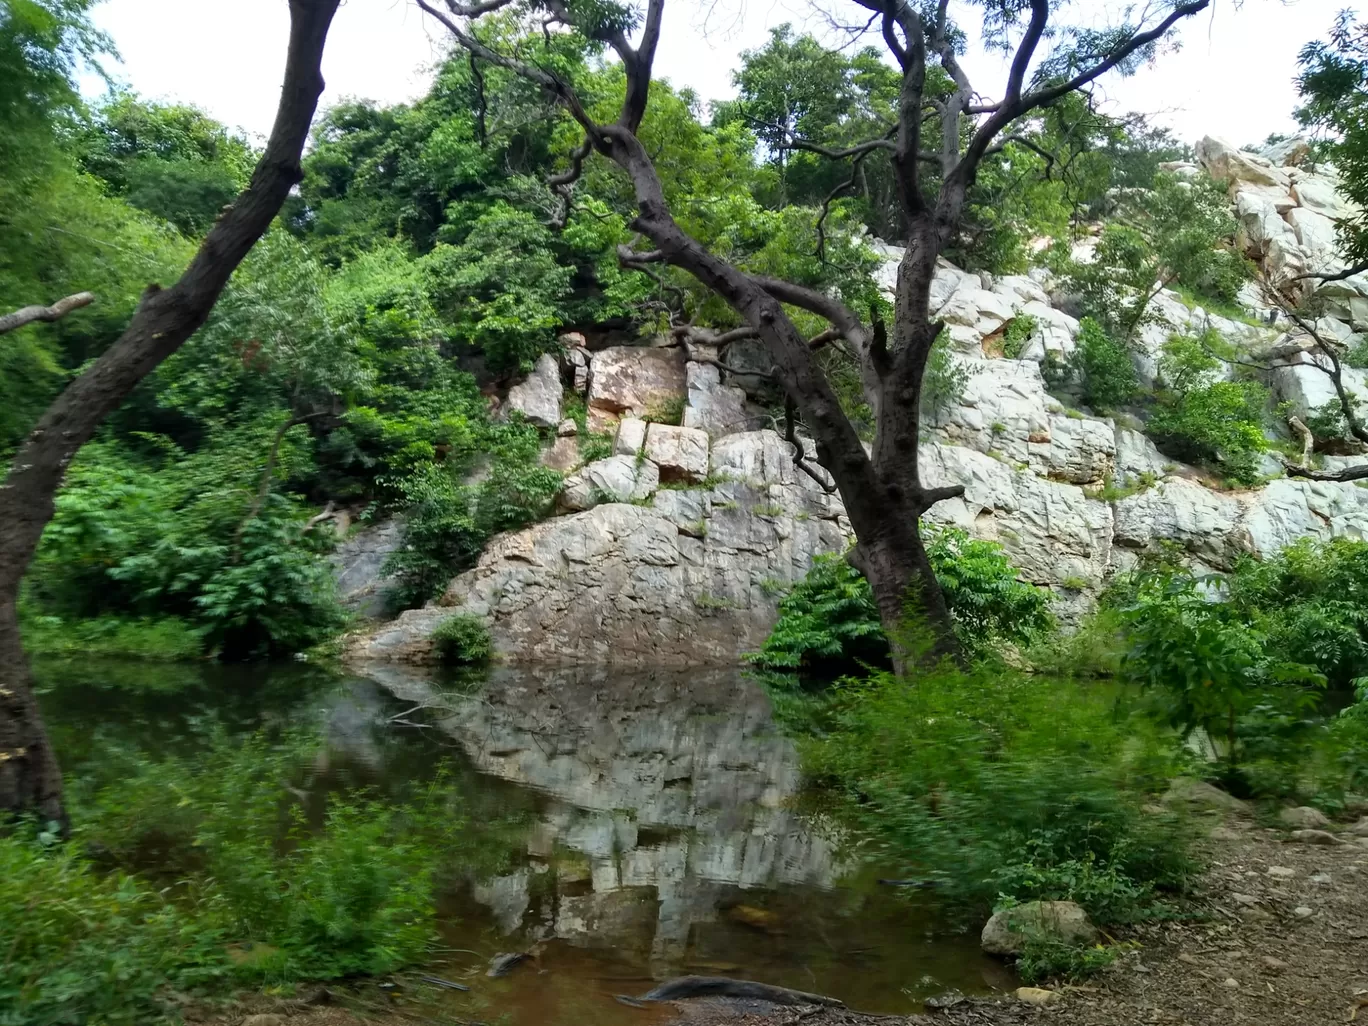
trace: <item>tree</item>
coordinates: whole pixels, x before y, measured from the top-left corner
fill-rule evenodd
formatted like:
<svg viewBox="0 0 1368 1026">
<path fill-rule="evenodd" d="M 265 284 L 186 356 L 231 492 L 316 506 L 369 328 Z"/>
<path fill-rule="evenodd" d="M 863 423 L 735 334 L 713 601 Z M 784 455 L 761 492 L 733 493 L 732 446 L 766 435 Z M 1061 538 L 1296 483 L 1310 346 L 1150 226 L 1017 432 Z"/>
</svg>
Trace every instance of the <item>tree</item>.
<svg viewBox="0 0 1368 1026">
<path fill-rule="evenodd" d="M 65 825 L 61 774 L 34 697 L 27 658 L 22 646 L 17 610 L 19 586 L 54 509 L 54 498 L 71 460 L 109 414 L 125 400 L 142 379 L 182 345 L 205 322 L 232 274 L 273 220 L 289 192 L 301 179 L 300 157 L 323 85 L 320 67 L 324 43 L 339 0 L 290 0 L 291 26 L 281 98 L 270 137 L 247 187 L 218 219 L 181 277 L 169 289 L 150 284 L 123 335 L 60 393 L 21 445 L 0 492 L 0 811 L 33 811 L 46 820 Z"/>
<path fill-rule="evenodd" d="M 794 405 L 842 496 L 858 541 L 851 557 L 870 583 L 885 629 L 897 637 L 910 607 L 925 615 L 931 636 L 929 659 L 959 653 L 949 613 L 918 530 L 920 518 L 934 503 L 963 493 L 963 485 L 925 486 L 919 473 L 920 399 L 926 364 L 942 327 L 930 313 L 930 293 L 938 259 L 956 233 L 982 162 L 1005 146 L 1020 119 L 1087 86 L 1112 69 L 1124 71 L 1153 56 L 1156 43 L 1179 21 L 1204 9 L 1210 0 L 1187 0 L 1168 9 L 1155 21 L 1124 24 L 1102 31 L 1051 24 L 1062 5 L 1045 0 L 984 5 L 986 35 L 1013 55 L 1001 99 L 984 102 L 958 61 L 963 35 L 950 15 L 948 0 L 923 9 L 904 0 L 858 0 L 862 21 L 880 25 L 882 39 L 900 76 L 896 122 L 878 136 L 836 149 L 792 137 L 783 145 L 852 163 L 877 157 L 890 161 L 907 230 L 907 246 L 898 273 L 892 323 L 866 323 L 835 296 L 787 281 L 754 275 L 708 249 L 676 221 L 649 151 L 638 136 L 651 94 L 651 72 L 663 20 L 665 0 L 649 0 L 639 26 L 634 12 L 616 3 L 538 0 L 537 18 L 613 50 L 626 80 L 615 120 L 595 119 L 574 80 L 553 64 L 527 62 L 484 30 L 490 15 L 510 8 L 512 0 L 416 0 L 474 59 L 510 70 L 541 87 L 578 124 L 582 140 L 558 185 L 569 189 L 591 153 L 605 157 L 629 176 L 637 210 L 630 226 L 653 248 L 620 250 L 624 265 L 649 270 L 660 264 L 681 268 L 723 299 L 767 349 L 776 379 Z M 854 350 L 877 429 L 871 454 L 866 449 L 819 364 L 815 350 L 838 341 Z M 789 307 L 821 317 L 831 326 L 811 339 L 799 330 Z M 1055 47 L 1039 60 L 1037 50 L 1048 36 Z M 932 189 L 922 166 L 937 172 L 939 187 Z M 924 138 L 923 126 L 938 125 L 938 139 Z"/>
<path fill-rule="evenodd" d="M 1304 102 L 1296 114 L 1302 125 L 1328 134 L 1328 153 L 1340 176 L 1339 190 L 1361 208 L 1358 213 L 1337 223 L 1341 246 L 1351 266 L 1333 275 L 1312 275 L 1327 280 L 1343 279 L 1368 270 L 1368 182 L 1368 23 L 1358 21 L 1352 11 L 1346 10 L 1340 13 L 1326 41 L 1315 41 L 1304 47 L 1298 59 L 1302 70 L 1298 83 Z"/>
</svg>

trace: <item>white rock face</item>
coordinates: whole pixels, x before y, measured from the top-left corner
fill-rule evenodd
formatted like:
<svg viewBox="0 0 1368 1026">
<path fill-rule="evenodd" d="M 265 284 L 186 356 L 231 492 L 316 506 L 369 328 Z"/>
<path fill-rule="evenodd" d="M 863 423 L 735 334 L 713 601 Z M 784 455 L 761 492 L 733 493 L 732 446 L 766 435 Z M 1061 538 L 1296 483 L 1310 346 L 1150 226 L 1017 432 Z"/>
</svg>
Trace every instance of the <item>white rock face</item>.
<svg viewBox="0 0 1368 1026">
<path fill-rule="evenodd" d="M 639 417 L 658 416 L 672 404 L 680 404 L 686 386 L 684 353 L 676 348 L 656 348 L 640 346 L 618 346 L 592 354 L 588 382 L 589 430 L 609 434 L 624 414 Z"/>
<path fill-rule="evenodd" d="M 1257 185 L 1273 186 L 1286 190 L 1291 184 L 1287 174 L 1273 166 L 1267 158 L 1242 151 L 1224 140 L 1207 136 L 1197 144 L 1196 153 L 1199 162 L 1215 180 L 1224 184 L 1235 182 L 1246 182 Z"/>
<path fill-rule="evenodd" d="M 542 354 L 526 380 L 510 389 L 507 402 L 509 409 L 520 413 L 529 422 L 543 428 L 556 428 L 561 420 L 561 404 L 562 390 L 559 361 L 551 354 Z"/>
<path fill-rule="evenodd" d="M 709 438 L 707 432 L 699 429 L 658 424 L 653 423 L 647 428 L 644 449 L 646 458 L 658 467 L 661 482 L 699 482 L 707 477 L 709 466 Z"/>
<path fill-rule="evenodd" d="M 495 540 L 476 568 L 454 579 L 440 604 L 409 613 L 353 643 L 356 658 L 398 661 L 431 659 L 430 631 L 456 608 L 486 618 L 501 656 L 511 661 L 641 665 L 728 663 L 759 645 L 775 619 L 774 584 L 800 577 L 816 553 L 841 551 L 852 538 L 843 505 L 794 464 L 790 445 L 770 429 L 739 383 L 758 395 L 763 351 L 720 354 L 715 346 L 698 346 L 692 363 L 679 348 L 616 347 L 587 358 L 591 430 L 615 432 L 615 456 L 579 469 L 565 481 L 560 507 L 575 512 Z M 932 282 L 932 313 L 945 319 L 957 359 L 970 373 L 962 400 L 926 426 L 918 463 L 926 486 L 962 484 L 965 495 L 935 505 L 927 518 L 999 543 L 1027 581 L 1051 589 L 1062 616 L 1077 616 L 1113 573 L 1133 567 L 1140 553 L 1174 542 L 1197 567 L 1224 572 L 1244 555 L 1267 557 L 1300 538 L 1368 537 L 1368 491 L 1353 484 L 1282 479 L 1239 493 L 1205 487 L 1201 474 L 1166 457 L 1145 435 L 1107 419 L 1069 413 L 1045 391 L 1038 361 L 1071 353 L 1079 324 L 1050 303 L 1048 272 L 996 277 L 964 272 L 942 261 Z M 1310 270 L 1340 270 L 1333 218 L 1355 212 L 1328 177 L 1291 166 L 1304 152 L 1297 146 L 1271 151 L 1280 163 L 1209 138 L 1199 146 L 1200 165 L 1171 168 L 1176 173 L 1209 173 L 1229 185 L 1241 246 L 1275 284 Z M 1276 397 L 1301 417 L 1335 398 L 1306 337 L 1190 309 L 1176 293 L 1164 291 L 1153 300 L 1154 322 L 1142 326 L 1132 355 L 1143 382 L 1154 382 L 1163 345 L 1172 333 L 1211 327 L 1249 354 L 1284 364 L 1267 375 Z M 1348 345 L 1368 326 L 1368 273 L 1318 286 L 1318 330 Z M 996 358 L 1005 326 L 1022 315 L 1037 321 L 1019 359 Z M 880 244 L 885 260 L 874 276 L 891 297 L 904 250 Z M 543 458 L 572 470 L 579 450 L 573 436 L 558 439 Z M 1346 367 L 1345 385 L 1368 396 L 1368 373 Z M 683 427 L 645 422 L 682 406 Z M 1135 490 L 1117 501 L 1102 501 L 1104 482 Z M 1329 469 L 1368 461 L 1367 456 L 1325 458 Z M 831 484 L 806 438 L 807 466 Z M 620 871 L 605 864 L 583 868 L 595 880 Z M 724 358 L 749 370 L 721 372 L 714 361 Z M 1262 298 L 1246 289 L 1241 298 L 1258 313 Z M 527 892 L 510 881 L 509 902 Z M 1269 456 L 1265 472 L 1278 473 L 1278 461 Z"/>
<path fill-rule="evenodd" d="M 588 510 L 603 502 L 618 503 L 637 501 L 649 498 L 659 485 L 659 471 L 655 464 L 639 457 L 616 455 L 589 464 L 566 480 L 558 501 L 562 508 L 573 511 Z"/>
</svg>

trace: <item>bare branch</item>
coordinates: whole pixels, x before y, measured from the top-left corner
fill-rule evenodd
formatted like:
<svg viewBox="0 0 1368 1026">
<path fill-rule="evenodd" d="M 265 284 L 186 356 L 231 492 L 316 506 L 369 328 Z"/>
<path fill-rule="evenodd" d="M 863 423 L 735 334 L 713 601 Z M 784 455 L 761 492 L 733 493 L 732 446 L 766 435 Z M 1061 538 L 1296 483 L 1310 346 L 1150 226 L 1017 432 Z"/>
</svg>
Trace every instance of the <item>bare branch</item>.
<svg viewBox="0 0 1368 1026">
<path fill-rule="evenodd" d="M 95 301 L 95 294 L 88 292 L 82 292 L 64 298 L 50 306 L 33 305 L 25 307 L 6 315 L 0 316 L 0 334 L 4 334 L 34 322 L 54 322 L 63 318 L 73 311 L 89 305 Z"/>
<path fill-rule="evenodd" d="M 1344 482 L 1368 479 L 1368 465 L 1347 468 L 1337 471 L 1314 471 L 1297 465 L 1284 462 L 1284 467 L 1289 476 L 1318 481 L 1337 482 Z"/>
<path fill-rule="evenodd" d="M 1323 284 L 1347 279 L 1368 270 L 1368 260 L 1359 264 L 1333 274 L 1309 273 L 1294 276 L 1288 280 L 1295 281 L 1309 279 L 1317 279 Z"/>
</svg>

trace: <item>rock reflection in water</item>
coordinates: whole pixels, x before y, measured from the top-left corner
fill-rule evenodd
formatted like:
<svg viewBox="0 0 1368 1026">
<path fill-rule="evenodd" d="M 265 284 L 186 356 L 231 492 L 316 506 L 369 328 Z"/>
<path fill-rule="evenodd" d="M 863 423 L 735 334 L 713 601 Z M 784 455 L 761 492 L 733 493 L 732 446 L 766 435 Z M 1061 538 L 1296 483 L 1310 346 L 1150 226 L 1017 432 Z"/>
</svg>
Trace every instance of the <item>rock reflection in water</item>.
<svg viewBox="0 0 1368 1026">
<path fill-rule="evenodd" d="M 545 798 L 538 820 L 528 831 L 526 867 L 476 886 L 474 894 L 507 933 L 525 930 L 537 939 L 557 938 L 580 946 L 606 946 L 673 964 L 682 960 L 696 924 L 714 922 L 745 890 L 798 886 L 830 888 L 838 870 L 830 843 L 786 806 L 801 784 L 800 768 L 793 744 L 776 730 L 764 691 L 735 670 L 638 672 L 496 669 L 478 695 L 447 694 L 434 684 L 384 667 L 374 676 L 402 700 L 430 706 L 428 714 L 460 746 L 478 770 L 537 791 Z"/>
</svg>

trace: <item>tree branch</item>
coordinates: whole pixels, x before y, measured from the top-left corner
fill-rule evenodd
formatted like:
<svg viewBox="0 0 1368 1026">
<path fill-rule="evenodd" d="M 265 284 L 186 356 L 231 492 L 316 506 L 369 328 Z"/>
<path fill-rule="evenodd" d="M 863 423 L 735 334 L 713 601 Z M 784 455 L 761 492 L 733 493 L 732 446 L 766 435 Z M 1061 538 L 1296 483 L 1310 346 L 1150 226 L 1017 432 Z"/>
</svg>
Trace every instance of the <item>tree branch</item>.
<svg viewBox="0 0 1368 1026">
<path fill-rule="evenodd" d="M 1333 274 L 1309 273 L 1294 276 L 1287 280 L 1294 281 L 1316 278 L 1323 284 L 1347 279 L 1368 270 L 1368 261 L 1367 261 Z"/>
<path fill-rule="evenodd" d="M 6 315 L 0 316 L 0 334 L 5 334 L 33 322 L 55 322 L 75 310 L 89 305 L 95 301 L 95 294 L 88 292 L 82 292 L 64 298 L 50 306 L 33 305 L 25 307 Z"/>
</svg>

